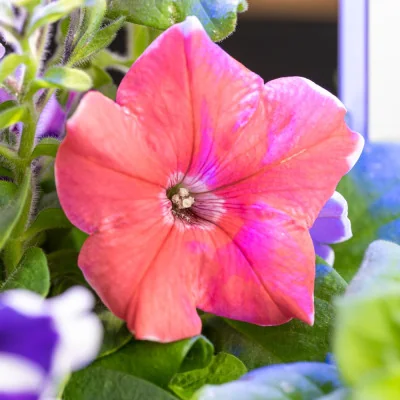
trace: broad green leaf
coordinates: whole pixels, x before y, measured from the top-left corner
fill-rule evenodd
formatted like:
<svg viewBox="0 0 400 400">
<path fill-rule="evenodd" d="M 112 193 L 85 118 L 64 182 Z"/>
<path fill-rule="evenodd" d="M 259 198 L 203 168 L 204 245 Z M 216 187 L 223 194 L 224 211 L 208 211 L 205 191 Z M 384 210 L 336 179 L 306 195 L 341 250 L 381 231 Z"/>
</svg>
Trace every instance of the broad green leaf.
<svg viewBox="0 0 400 400">
<path fill-rule="evenodd" d="M 73 379 L 67 385 L 62 398 L 65 400 L 176 400 L 176 398 L 164 390 L 149 382 L 123 372 L 108 369 L 100 367 L 90 367 L 90 369 L 86 369 L 87 373 L 79 376 L 75 374 Z"/>
<path fill-rule="evenodd" d="M 26 55 L 22 55 L 13 53 L 4 57 L 0 62 L 0 83 L 2 83 L 7 77 L 12 75 L 19 65 L 22 64 L 26 63 L 29 61 L 29 57 Z"/>
<path fill-rule="evenodd" d="M 231 354 L 224 353 L 220 353 L 213 357 L 211 363 L 206 368 L 193 370 L 176 374 L 171 381 L 168 388 L 180 398 L 184 400 L 190 400 L 193 394 L 199 389 L 206 384 L 213 384 L 217 385 L 226 383 L 238 379 L 248 371 L 242 362 Z"/>
<path fill-rule="evenodd" d="M 28 196 L 30 190 L 31 182 L 31 174 L 30 169 L 27 169 L 24 175 L 24 178 L 21 184 L 16 191 L 14 197 L 10 198 L 8 202 L 0 207 L 0 250 L 2 249 L 10 236 L 23 211 L 23 206 Z"/>
<path fill-rule="evenodd" d="M 31 238 L 37 234 L 43 231 L 53 229 L 68 228 L 72 226 L 61 208 L 49 208 L 41 211 L 36 218 L 23 235 L 23 239 L 26 240 Z"/>
<path fill-rule="evenodd" d="M 119 350 L 109 355 L 96 360 L 93 364 L 86 368 L 73 374 L 70 381 L 73 386 L 78 382 L 83 382 L 88 379 L 92 374 L 91 369 L 100 367 L 109 370 L 117 371 L 144 379 L 153 383 L 163 388 L 167 388 L 169 382 L 176 373 L 188 371 L 194 369 L 200 369 L 205 367 L 212 361 L 213 346 L 205 337 L 199 336 L 188 339 L 166 344 L 154 342 L 142 341 L 131 341 Z"/>
<path fill-rule="evenodd" d="M 32 153 L 31 158 L 32 160 L 38 157 L 42 156 L 46 156 L 55 157 L 59 146 L 60 144 L 59 140 L 52 138 L 44 138 L 36 145 Z"/>
<path fill-rule="evenodd" d="M 57 0 L 57 1 L 49 3 L 45 5 L 38 5 L 35 9 L 28 25 L 27 31 L 27 35 L 31 35 L 35 30 L 46 24 L 50 24 L 55 22 L 61 19 L 71 13 L 75 9 L 84 5 L 86 0 Z"/>
<path fill-rule="evenodd" d="M 2 291 L 13 289 L 24 289 L 35 292 L 45 297 L 48 294 L 50 286 L 50 276 L 46 256 L 42 249 L 36 247 L 32 247 L 27 249 L 18 265 L 2 285 L 0 289 Z"/>
<path fill-rule="evenodd" d="M 209 317 L 204 320 L 204 333 L 213 343 L 218 351 L 230 353 L 242 360 L 250 370 L 261 366 L 279 363 L 294 362 L 299 360 L 312 361 L 323 361 L 330 346 L 330 335 L 334 314 L 333 299 L 345 291 L 346 283 L 335 270 L 326 265 L 317 265 L 315 289 L 315 321 L 314 326 L 309 326 L 298 320 L 293 320 L 285 325 L 270 327 L 262 327 L 242 322 L 213 317 Z"/>
<path fill-rule="evenodd" d="M 98 358 L 111 354 L 119 349 L 125 345 L 131 340 L 133 339 L 132 335 L 126 327 L 126 323 L 122 320 L 118 318 L 109 311 L 103 308 L 100 312 L 96 313 L 102 322 L 104 331 L 103 336 L 103 341 L 102 346 L 99 353 Z"/>
<path fill-rule="evenodd" d="M 329 394 L 341 389 L 341 385 L 336 368 L 332 365 L 321 363 L 312 363 L 300 362 L 300 363 L 277 365 L 266 367 L 253 371 L 237 381 L 218 386 L 214 386 L 208 385 L 198 391 L 192 398 L 192 400 L 209 400 L 213 399 L 226 400 L 320 400 L 329 398 Z M 336 399 L 344 399 L 344 397 L 336 397 Z"/>
<path fill-rule="evenodd" d="M 8 204 L 12 201 L 15 195 L 17 190 L 17 186 L 13 183 L 8 181 L 0 180 L 0 208 L 7 205 Z"/>
<path fill-rule="evenodd" d="M 340 244 L 334 245 L 336 258 L 334 268 L 348 281 L 353 277 L 360 265 L 369 244 L 374 241 L 380 239 L 396 242 L 400 245 L 400 145 L 394 143 L 388 144 L 370 143 L 365 146 L 364 151 L 360 159 L 351 172 L 343 178 L 337 190 L 347 199 L 349 206 L 349 217 L 352 223 L 353 238 Z"/>
<path fill-rule="evenodd" d="M 100 51 L 108 46 L 115 38 L 117 33 L 121 28 L 125 21 L 125 17 L 122 16 L 117 19 L 94 34 L 94 36 L 90 38 L 86 38 L 86 41 L 82 42 L 80 41 L 71 56 L 69 61 L 69 65 L 79 64 L 83 62 L 88 60 L 94 56 Z"/>
<path fill-rule="evenodd" d="M 26 112 L 27 112 L 26 107 L 22 106 L 14 106 L 16 107 L 11 107 L 1 112 L 0 113 L 0 130 L 4 129 L 17 123 L 18 122 L 22 121 Z"/>
<path fill-rule="evenodd" d="M 110 0 L 108 13 L 111 17 L 123 15 L 126 16 L 128 21 L 136 24 L 149 26 L 157 29 L 164 30 L 176 23 L 181 22 L 188 16 L 196 15 L 210 36 L 215 41 L 219 41 L 225 38 L 235 30 L 237 19 L 237 13 L 247 10 L 247 4 L 245 0 L 153 0 L 149 1 L 145 0 Z"/>
<path fill-rule="evenodd" d="M 399 316 L 400 304 L 400 283 L 393 283 L 387 286 L 381 284 L 381 289 L 370 292 L 363 292 L 343 297 L 337 304 L 338 310 L 334 346 L 334 354 L 343 379 L 354 388 L 365 386 L 366 381 L 370 385 L 374 384 L 374 379 L 382 380 L 392 375 L 395 370 L 400 377 L 400 320 Z"/>
<path fill-rule="evenodd" d="M 73 91 L 83 92 L 89 90 L 92 86 L 92 81 L 89 75 L 84 72 L 84 71 L 72 68 L 56 66 L 50 68 L 46 71 L 44 75 L 41 79 L 37 79 L 35 82 L 39 87 L 48 88 L 56 88 L 65 89 Z"/>
<path fill-rule="evenodd" d="M 372 243 L 368 248 L 361 266 L 357 273 L 350 283 L 346 291 L 346 295 L 352 295 L 362 293 L 370 293 L 376 290 L 380 290 L 384 287 L 387 287 L 393 283 L 400 284 L 400 246 L 394 243 L 380 240 Z"/>
</svg>

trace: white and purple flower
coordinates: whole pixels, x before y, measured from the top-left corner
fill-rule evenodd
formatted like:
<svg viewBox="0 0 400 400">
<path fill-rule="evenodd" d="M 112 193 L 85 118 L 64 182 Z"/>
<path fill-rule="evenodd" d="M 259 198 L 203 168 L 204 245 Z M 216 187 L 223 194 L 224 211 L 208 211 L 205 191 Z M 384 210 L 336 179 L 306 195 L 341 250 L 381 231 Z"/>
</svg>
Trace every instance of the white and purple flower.
<svg viewBox="0 0 400 400">
<path fill-rule="evenodd" d="M 0 295 L 0 400 L 52 400 L 56 398 L 58 387 L 64 378 L 70 373 L 85 366 L 94 359 L 100 347 L 102 336 L 102 326 L 97 317 L 90 311 L 94 304 L 94 298 L 88 290 L 81 287 L 76 287 L 70 289 L 60 296 L 46 300 L 35 294 L 24 290 L 11 290 Z"/>
</svg>

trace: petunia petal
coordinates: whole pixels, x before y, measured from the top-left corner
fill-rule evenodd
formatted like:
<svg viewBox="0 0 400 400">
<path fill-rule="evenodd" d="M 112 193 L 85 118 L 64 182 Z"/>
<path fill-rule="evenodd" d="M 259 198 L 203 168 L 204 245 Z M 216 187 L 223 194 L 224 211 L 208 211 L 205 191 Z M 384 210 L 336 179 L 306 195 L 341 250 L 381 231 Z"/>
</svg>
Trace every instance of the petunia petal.
<svg viewBox="0 0 400 400">
<path fill-rule="evenodd" d="M 229 198 L 245 193 L 259 194 L 268 205 L 285 212 L 297 219 L 305 219 L 308 227 L 312 226 L 323 206 L 332 195 L 341 177 L 350 170 L 360 155 L 364 142 L 360 135 L 349 130 L 344 121 L 345 108 L 334 96 L 306 79 L 293 77 L 279 79 L 269 82 L 265 87 L 265 110 L 266 114 L 265 143 L 265 155 L 261 163 L 257 163 L 257 157 L 250 163 L 246 154 L 236 158 L 236 168 L 243 171 L 243 178 L 227 187 L 223 185 L 216 193 L 221 196 Z"/>
<path fill-rule="evenodd" d="M 167 342 L 189 337 L 200 333 L 201 323 L 196 311 L 194 286 L 196 281 L 195 277 L 198 270 L 198 264 L 191 264 L 179 250 L 183 232 L 155 217 L 154 212 L 144 224 L 132 226 L 128 225 L 96 234 L 89 238 L 82 248 L 79 263 L 87 279 L 108 307 L 119 317 L 125 319 L 137 338 Z"/>
<path fill-rule="evenodd" d="M 117 102 L 131 110 L 140 120 L 147 129 L 146 135 L 150 141 L 155 137 L 164 148 L 171 148 L 177 157 L 175 170 L 201 179 L 213 181 L 218 164 L 223 157 L 228 156 L 233 145 L 242 134 L 242 129 L 253 116 L 262 98 L 263 80 L 232 58 L 210 39 L 196 17 L 188 17 L 183 23 L 177 24 L 156 39 L 132 67 L 121 83 L 117 96 Z"/>
<path fill-rule="evenodd" d="M 243 212 L 228 204 L 228 213 L 218 221 L 216 230 L 212 234 L 217 250 L 213 256 L 211 252 L 205 252 L 205 261 L 201 268 L 201 281 L 203 285 L 202 297 L 198 305 L 203 310 L 227 317 L 261 325 L 276 325 L 281 324 L 295 317 L 312 324 L 314 316 L 313 291 L 315 268 L 313 246 L 307 229 L 297 223 L 290 217 L 262 203 L 256 203 Z M 220 245 L 221 237 L 225 237 L 225 245 Z"/>
<path fill-rule="evenodd" d="M 149 181 L 148 179 L 156 180 L 162 176 L 157 170 L 156 163 L 150 160 L 145 166 L 145 155 L 138 156 L 141 151 L 138 141 L 135 145 L 134 121 L 120 110 L 119 106 L 97 93 L 89 93 L 83 100 L 77 112 L 69 122 L 67 127 L 68 133 L 61 145 L 56 160 L 56 179 L 59 198 L 64 210 L 71 221 L 81 229 L 88 233 L 113 225 L 125 219 L 127 215 L 135 215 L 140 203 L 157 202 L 162 187 Z M 147 177 L 145 168 L 149 167 L 149 163 L 153 165 Z M 98 116 L 90 118 L 83 117 L 90 114 Z"/>
</svg>

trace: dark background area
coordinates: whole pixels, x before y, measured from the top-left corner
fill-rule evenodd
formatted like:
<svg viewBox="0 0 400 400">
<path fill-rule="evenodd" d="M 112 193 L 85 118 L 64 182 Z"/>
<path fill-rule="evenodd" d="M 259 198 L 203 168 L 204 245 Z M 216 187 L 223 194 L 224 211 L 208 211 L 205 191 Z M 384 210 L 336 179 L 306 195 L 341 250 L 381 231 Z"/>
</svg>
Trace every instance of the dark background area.
<svg viewBox="0 0 400 400">
<path fill-rule="evenodd" d="M 330 91 L 337 94 L 335 79 L 337 64 L 337 23 L 331 22 L 267 20 L 260 19 L 240 18 L 236 32 L 221 43 L 221 47 L 251 70 L 257 73 L 266 81 L 280 77 L 298 75 L 306 77 Z"/>
</svg>

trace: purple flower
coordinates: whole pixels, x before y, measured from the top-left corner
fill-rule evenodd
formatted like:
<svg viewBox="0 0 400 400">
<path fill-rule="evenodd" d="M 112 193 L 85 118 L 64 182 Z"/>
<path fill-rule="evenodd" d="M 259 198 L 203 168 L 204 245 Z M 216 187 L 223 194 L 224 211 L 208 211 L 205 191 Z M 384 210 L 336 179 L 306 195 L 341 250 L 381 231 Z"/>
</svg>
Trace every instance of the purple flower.
<svg viewBox="0 0 400 400">
<path fill-rule="evenodd" d="M 312 237 L 316 254 L 325 260 L 328 264 L 333 265 L 334 259 L 334 250 L 328 245 L 330 244 L 339 243 L 352 238 L 351 223 L 348 217 L 348 206 L 344 197 L 339 192 L 334 192 L 333 196 L 328 201 L 323 208 L 310 230 L 311 237 Z"/>
<path fill-rule="evenodd" d="M 81 368 L 94 359 L 100 347 L 102 332 L 101 323 L 90 310 L 93 306 L 94 298 L 87 289 L 76 287 L 55 298 L 45 300 L 33 293 L 22 290 L 11 290 L 0 295 L 0 400 L 47 400 L 56 398 L 58 386 L 66 375 L 77 369 Z"/>
</svg>

